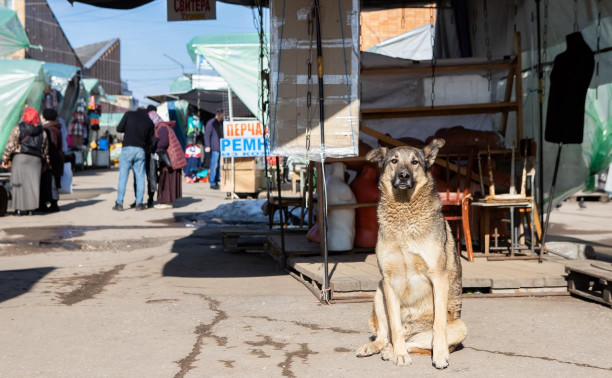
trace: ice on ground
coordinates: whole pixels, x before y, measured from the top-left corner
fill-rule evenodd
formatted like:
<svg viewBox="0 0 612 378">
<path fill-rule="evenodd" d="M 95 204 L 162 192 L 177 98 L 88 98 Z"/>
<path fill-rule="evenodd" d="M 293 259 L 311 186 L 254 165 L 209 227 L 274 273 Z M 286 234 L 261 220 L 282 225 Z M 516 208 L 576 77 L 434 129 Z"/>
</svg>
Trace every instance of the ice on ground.
<svg viewBox="0 0 612 378">
<path fill-rule="evenodd" d="M 218 206 L 216 209 L 205 212 L 198 215 L 198 221 L 216 221 L 222 223 L 268 223 L 268 216 L 263 213 L 262 207 L 266 200 L 251 200 L 235 201 Z M 274 222 L 277 223 L 280 221 L 279 216 L 279 212 L 277 211 L 274 217 Z"/>
</svg>

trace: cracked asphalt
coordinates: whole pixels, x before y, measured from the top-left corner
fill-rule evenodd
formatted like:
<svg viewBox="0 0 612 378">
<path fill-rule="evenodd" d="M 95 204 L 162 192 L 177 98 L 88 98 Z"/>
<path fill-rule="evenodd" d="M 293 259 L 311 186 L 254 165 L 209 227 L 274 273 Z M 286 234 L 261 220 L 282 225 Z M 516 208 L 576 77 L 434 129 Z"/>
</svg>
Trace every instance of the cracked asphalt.
<svg viewBox="0 0 612 378">
<path fill-rule="evenodd" d="M 173 210 L 111 212 L 115 192 L 103 189 L 116 185 L 117 171 L 77 174 L 75 194 L 61 200 L 62 213 L 21 218 L 0 217 L 0 377 L 318 377 L 429 376 L 454 375 L 470 377 L 506 376 L 511 377 L 612 377 L 612 309 L 571 297 L 464 299 L 463 316 L 469 331 L 463 348 L 451 354 L 449 369 L 435 371 L 428 356 L 412 355 L 413 366 L 399 368 L 377 356 L 356 359 L 355 350 L 370 338 L 367 322 L 372 307 L 369 303 L 321 305 L 307 289 L 284 272 L 267 255 L 223 253 L 218 227 L 191 228 L 173 219 L 212 209 L 224 202 L 224 193 L 212 192 L 204 185 L 185 185 L 185 199 Z"/>
</svg>

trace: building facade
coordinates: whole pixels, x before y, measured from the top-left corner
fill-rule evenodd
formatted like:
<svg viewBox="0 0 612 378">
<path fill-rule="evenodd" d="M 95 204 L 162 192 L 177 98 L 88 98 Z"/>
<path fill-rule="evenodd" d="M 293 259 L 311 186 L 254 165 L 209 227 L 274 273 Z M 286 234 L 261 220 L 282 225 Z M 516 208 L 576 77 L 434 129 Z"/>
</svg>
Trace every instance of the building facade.
<svg viewBox="0 0 612 378">
<path fill-rule="evenodd" d="M 107 41 L 99 42 L 76 48 L 76 52 L 82 64 L 83 70 L 83 77 L 92 78 L 97 78 L 107 94 L 121 94 L 123 90 L 120 74 L 120 39 L 113 39 Z"/>
<path fill-rule="evenodd" d="M 405 33 L 413 29 L 435 22 L 435 9 L 433 14 L 429 8 L 405 8 L 401 9 L 395 9 L 365 12 L 361 12 L 361 50 L 364 51 L 377 44 L 392 37 Z"/>
<path fill-rule="evenodd" d="M 47 62 L 60 63 L 78 67 L 82 70 L 82 78 L 97 78 L 107 94 L 119 94 L 123 93 L 120 75 L 120 40 L 116 39 L 95 43 L 77 48 L 73 48 L 49 5 L 47 0 L 0 0 L 0 6 L 5 6 L 16 11 L 21 22 L 23 24 L 31 44 L 40 46 L 41 50 L 32 48 L 22 50 L 8 56 L 9 59 L 33 59 Z"/>
</svg>

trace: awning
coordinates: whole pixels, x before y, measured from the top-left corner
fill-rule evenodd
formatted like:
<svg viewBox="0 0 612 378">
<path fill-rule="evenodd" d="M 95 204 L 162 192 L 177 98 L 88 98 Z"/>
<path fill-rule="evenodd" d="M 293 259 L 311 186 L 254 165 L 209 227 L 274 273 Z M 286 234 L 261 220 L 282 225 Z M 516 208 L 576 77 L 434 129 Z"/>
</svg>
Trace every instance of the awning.
<svg viewBox="0 0 612 378">
<path fill-rule="evenodd" d="M 104 90 L 98 79 L 92 78 L 85 78 L 87 79 L 82 79 L 83 87 L 86 93 L 87 99 L 91 95 L 104 97 L 108 102 L 115 102 L 118 100 L 114 96 L 105 94 Z"/>
<path fill-rule="evenodd" d="M 224 108 L 224 104 L 226 101 L 227 91 L 205 90 L 194 89 L 185 93 L 173 93 L 147 96 L 147 98 L 159 103 L 181 100 L 185 100 L 192 106 L 197 107 L 199 102 L 199 107 L 209 113 L 214 114 L 218 108 Z M 254 116 L 240 99 L 233 93 L 233 117 L 252 117 Z"/>
<path fill-rule="evenodd" d="M 407 7 L 420 7 L 429 5 L 433 1 L 413 0 L 363 0 L 362 9 L 369 10 L 389 9 Z M 118 9 L 132 9 L 154 1 L 155 0 L 68 0 L 71 4 L 75 2 L 83 3 L 99 7 Z M 220 2 L 251 7 L 257 7 L 260 3 L 267 7 L 268 5 L 268 0 L 219 0 Z M 439 1 L 449 4 L 450 0 L 446 1 Z"/>
<path fill-rule="evenodd" d="M 80 69 L 74 66 L 57 63 L 44 63 L 43 68 L 45 83 L 51 88 L 57 91 L 61 96 L 58 108 L 58 115 L 67 121 L 70 118 L 76 106 L 79 94 L 80 73 Z"/>
<path fill-rule="evenodd" d="M 41 102 L 44 85 L 43 71 L 42 67 L 43 63 L 38 60 L 0 60 L 0 155 L 3 152 L 10 132 L 20 119 L 24 108 L 26 104 L 35 108 L 39 109 Z"/>
<path fill-rule="evenodd" d="M 0 57 L 4 57 L 12 53 L 31 46 L 26 33 L 18 17 L 16 12 L 8 8 L 0 6 Z"/>
<path fill-rule="evenodd" d="M 259 56 L 260 50 L 259 37 L 257 33 L 238 33 L 234 34 L 208 35 L 195 36 L 186 47 L 194 62 L 198 61 L 198 56 L 203 56 L 210 65 L 228 84 L 231 89 L 235 93 L 251 112 L 259 118 L 261 116 L 259 108 L 260 95 L 259 91 L 260 81 Z M 268 57 L 264 55 L 264 67 L 268 67 Z"/>
</svg>

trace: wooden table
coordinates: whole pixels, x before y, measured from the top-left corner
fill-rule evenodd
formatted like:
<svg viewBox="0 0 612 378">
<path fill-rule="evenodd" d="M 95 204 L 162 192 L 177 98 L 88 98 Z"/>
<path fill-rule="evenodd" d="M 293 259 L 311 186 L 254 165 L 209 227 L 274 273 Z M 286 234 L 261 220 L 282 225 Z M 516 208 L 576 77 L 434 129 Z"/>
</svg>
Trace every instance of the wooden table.
<svg viewBox="0 0 612 378">
<path fill-rule="evenodd" d="M 519 258 L 523 259 L 530 258 L 538 258 L 535 254 L 535 229 L 534 210 L 535 206 L 532 196 L 514 200 L 483 200 L 471 202 L 471 206 L 481 208 L 483 213 L 481 219 L 481 242 L 484 242 L 484 249 L 483 254 L 490 259 L 512 259 Z M 506 249 L 506 247 L 500 247 L 496 245 L 493 247 L 490 246 L 490 237 L 491 235 L 490 226 L 491 217 L 490 216 L 491 210 L 508 209 L 510 213 L 510 241 L 509 256 L 505 257 L 492 257 L 491 250 L 497 251 Z M 514 213 L 517 209 L 522 209 L 529 210 L 531 240 L 529 248 L 518 245 L 515 227 Z M 531 256 L 520 257 L 516 256 L 515 251 L 525 250 L 526 249 L 531 249 Z"/>
</svg>

